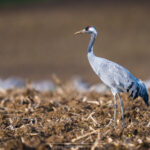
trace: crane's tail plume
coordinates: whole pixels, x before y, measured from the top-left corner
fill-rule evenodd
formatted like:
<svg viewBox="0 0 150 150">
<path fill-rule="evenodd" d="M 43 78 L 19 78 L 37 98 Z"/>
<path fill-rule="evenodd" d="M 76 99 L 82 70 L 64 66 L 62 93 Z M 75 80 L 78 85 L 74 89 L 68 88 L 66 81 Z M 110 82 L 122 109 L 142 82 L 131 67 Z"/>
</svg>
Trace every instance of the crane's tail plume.
<svg viewBox="0 0 150 150">
<path fill-rule="evenodd" d="M 147 106 L 150 106 L 148 100 L 149 102 L 149 98 L 148 91 L 144 83 L 145 82 L 143 82 L 139 79 L 138 78 L 138 83 L 139 87 L 138 85 L 139 89 L 139 96 L 143 98 L 144 101 Z"/>
</svg>

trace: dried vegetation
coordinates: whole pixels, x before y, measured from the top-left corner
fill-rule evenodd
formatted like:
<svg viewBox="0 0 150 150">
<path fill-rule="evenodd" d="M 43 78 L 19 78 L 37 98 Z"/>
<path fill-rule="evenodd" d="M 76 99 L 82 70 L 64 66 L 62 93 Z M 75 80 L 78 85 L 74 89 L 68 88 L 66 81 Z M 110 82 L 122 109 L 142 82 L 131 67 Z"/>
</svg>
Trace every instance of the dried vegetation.
<svg viewBox="0 0 150 150">
<path fill-rule="evenodd" d="M 118 107 L 117 126 L 115 131 L 113 127 L 113 98 L 111 93 L 98 94 L 93 92 L 81 93 L 71 90 L 65 85 L 59 84 L 57 90 L 52 92 L 39 92 L 29 87 L 22 89 L 13 89 L 0 92 L 0 148 L 10 150 L 14 149 L 23 150 L 30 149 L 28 150 L 55 149 L 91 149 L 93 150 L 97 148 L 104 149 L 150 149 L 150 108 L 147 108 L 141 99 L 139 98 L 135 100 L 128 99 L 128 95 L 122 95 L 124 100 L 126 129 L 122 129 L 121 125 L 121 121 L 120 107 Z"/>
</svg>

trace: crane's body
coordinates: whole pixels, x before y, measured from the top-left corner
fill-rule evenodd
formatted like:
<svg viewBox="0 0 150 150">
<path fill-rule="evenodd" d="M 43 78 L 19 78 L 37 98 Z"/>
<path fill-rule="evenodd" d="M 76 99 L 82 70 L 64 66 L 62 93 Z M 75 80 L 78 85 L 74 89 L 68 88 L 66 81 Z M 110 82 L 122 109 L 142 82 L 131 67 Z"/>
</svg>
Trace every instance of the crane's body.
<svg viewBox="0 0 150 150">
<path fill-rule="evenodd" d="M 106 59 L 94 56 L 93 55 L 95 54 L 88 53 L 88 59 L 90 63 L 90 64 L 94 71 L 100 78 L 103 82 L 104 83 L 114 92 L 118 93 L 119 92 L 127 92 L 132 93 L 133 97 L 137 97 L 139 91 L 138 88 L 138 83 L 140 80 L 135 78 L 128 70 L 121 66 L 116 63 L 113 62 Z"/>
<path fill-rule="evenodd" d="M 136 78 L 126 69 L 118 64 L 106 59 L 99 57 L 95 56 L 93 50 L 93 45 L 95 41 L 97 34 L 97 33 L 96 29 L 92 26 L 89 26 L 84 29 L 80 31 L 76 32 L 76 34 L 81 33 L 88 33 L 91 35 L 91 39 L 88 46 L 88 59 L 91 66 L 95 73 L 97 74 L 104 84 L 106 84 L 111 90 L 114 96 L 114 126 L 116 129 L 116 117 L 117 105 L 116 96 L 118 95 L 120 102 L 121 106 L 122 118 L 122 126 L 125 127 L 124 118 L 123 102 L 120 96 L 121 91 L 122 92 L 127 93 L 125 92 L 129 92 L 131 97 L 134 99 L 140 96 L 142 97 L 146 105 L 149 106 L 148 99 L 148 91 L 145 85 L 141 80 Z"/>
</svg>

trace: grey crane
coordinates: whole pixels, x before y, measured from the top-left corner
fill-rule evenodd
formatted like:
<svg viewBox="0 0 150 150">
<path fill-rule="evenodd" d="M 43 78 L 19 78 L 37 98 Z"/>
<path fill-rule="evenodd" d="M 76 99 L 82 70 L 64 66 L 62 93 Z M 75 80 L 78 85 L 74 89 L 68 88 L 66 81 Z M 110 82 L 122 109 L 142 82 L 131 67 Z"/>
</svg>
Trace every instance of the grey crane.
<svg viewBox="0 0 150 150">
<path fill-rule="evenodd" d="M 99 57 L 95 56 L 93 50 L 93 46 L 97 36 L 97 32 L 95 27 L 93 26 L 87 26 L 86 28 L 75 33 L 75 34 L 84 33 L 89 33 L 91 36 L 87 51 L 88 54 L 87 54 L 89 62 L 94 71 L 99 77 L 103 82 L 105 84 L 110 88 L 114 97 L 114 128 L 116 128 L 116 123 L 117 103 L 117 99 L 116 101 L 117 95 L 118 95 L 121 107 L 122 122 L 122 126 L 124 129 L 125 125 L 124 118 L 124 113 L 123 102 L 121 98 L 120 93 L 125 93 L 129 92 L 131 97 L 134 99 L 138 97 L 138 96 L 142 97 L 146 105 L 149 106 L 148 98 L 149 99 L 148 91 L 144 83 L 139 79 L 134 77 L 128 70 L 116 63 L 106 59 Z"/>
</svg>

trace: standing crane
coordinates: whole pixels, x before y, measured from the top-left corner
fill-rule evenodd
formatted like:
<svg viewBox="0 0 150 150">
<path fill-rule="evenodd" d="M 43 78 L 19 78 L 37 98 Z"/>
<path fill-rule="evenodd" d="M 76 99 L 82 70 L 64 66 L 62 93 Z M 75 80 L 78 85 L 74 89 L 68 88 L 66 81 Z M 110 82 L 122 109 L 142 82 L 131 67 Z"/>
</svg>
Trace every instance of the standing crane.
<svg viewBox="0 0 150 150">
<path fill-rule="evenodd" d="M 148 91 L 145 85 L 141 80 L 134 77 L 128 70 L 116 63 L 106 59 L 99 57 L 95 56 L 93 50 L 93 46 L 97 36 L 97 32 L 95 27 L 93 26 L 87 26 L 86 28 L 75 33 L 76 34 L 83 33 L 87 33 L 91 35 L 91 38 L 88 46 L 87 53 L 88 59 L 90 64 L 94 71 L 99 77 L 103 82 L 105 84 L 110 88 L 114 97 L 114 128 L 116 128 L 116 123 L 117 103 L 117 99 L 116 101 L 117 95 L 118 95 L 121 107 L 122 125 L 123 129 L 125 126 L 124 117 L 124 113 L 123 102 L 121 98 L 120 93 L 125 93 L 129 92 L 131 97 L 135 100 L 138 96 L 142 97 L 146 105 L 149 106 L 148 98 L 149 99 Z"/>
</svg>

